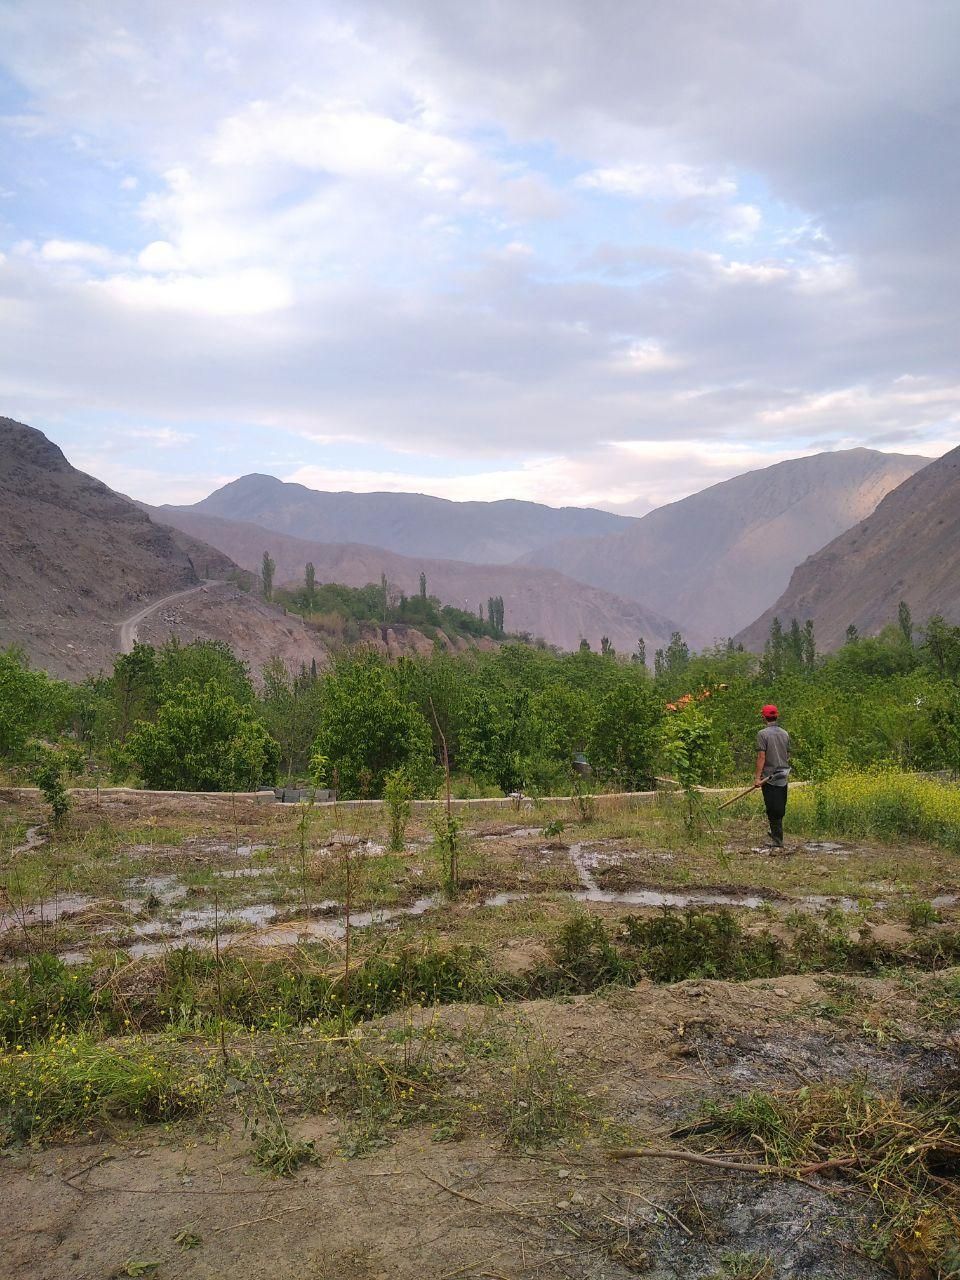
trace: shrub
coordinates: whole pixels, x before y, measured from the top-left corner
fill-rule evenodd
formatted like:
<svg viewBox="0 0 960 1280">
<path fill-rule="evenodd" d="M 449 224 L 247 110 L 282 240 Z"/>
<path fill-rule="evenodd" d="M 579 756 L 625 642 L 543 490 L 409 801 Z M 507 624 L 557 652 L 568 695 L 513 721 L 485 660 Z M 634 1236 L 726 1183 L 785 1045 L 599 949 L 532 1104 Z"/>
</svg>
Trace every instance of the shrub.
<svg viewBox="0 0 960 1280">
<path fill-rule="evenodd" d="M 401 768 L 391 771 L 387 776 L 384 789 L 384 801 L 388 816 L 389 836 L 388 848 L 393 852 L 402 852 L 405 844 L 405 833 L 412 809 L 413 785 L 405 770 Z"/>
<path fill-rule="evenodd" d="M 253 790 L 276 779 L 281 750 L 250 710 L 212 681 L 201 686 L 188 682 L 178 688 L 175 699 L 162 703 L 154 724 L 140 722 L 128 745 L 147 787 L 172 790 L 201 791 Z"/>
</svg>

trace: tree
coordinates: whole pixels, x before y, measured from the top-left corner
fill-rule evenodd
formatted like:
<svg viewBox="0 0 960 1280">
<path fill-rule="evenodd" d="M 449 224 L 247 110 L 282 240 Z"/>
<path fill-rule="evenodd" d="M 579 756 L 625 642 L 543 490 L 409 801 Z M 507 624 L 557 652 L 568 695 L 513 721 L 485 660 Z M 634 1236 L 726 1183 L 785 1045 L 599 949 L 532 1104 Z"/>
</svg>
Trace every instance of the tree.
<svg viewBox="0 0 960 1280">
<path fill-rule="evenodd" d="M 392 673 L 377 654 L 363 651 L 341 662 L 321 680 L 320 725 L 314 744 L 314 757 L 322 761 L 315 773 L 317 783 L 332 783 L 336 778 L 340 794 L 346 798 L 381 796 L 387 773 L 403 766 L 416 789 L 421 791 L 430 785 L 432 770 L 430 729 L 423 715 L 399 696 Z"/>
<path fill-rule="evenodd" d="M 646 645 L 644 637 L 638 637 L 636 652 L 632 655 L 632 660 L 645 667 L 646 663 Z"/>
<path fill-rule="evenodd" d="M 68 684 L 53 680 L 44 673 L 29 670 L 23 654 L 15 649 L 0 651 L 0 757 L 15 759 L 21 756 L 30 738 L 57 733 L 68 718 L 75 693 Z"/>
<path fill-rule="evenodd" d="M 813 619 L 806 619 L 803 630 L 803 664 L 807 670 L 813 671 L 816 664 L 816 645 Z"/>
<path fill-rule="evenodd" d="M 949 626 L 941 615 L 933 615 L 925 627 L 921 649 L 927 659 L 940 676 L 956 679 L 960 674 L 960 627 Z"/>
<path fill-rule="evenodd" d="M 263 595 L 265 600 L 270 601 L 273 597 L 273 588 L 276 565 L 268 551 L 264 551 L 262 558 L 261 576 L 263 584 Z"/>
<path fill-rule="evenodd" d="M 493 635 L 498 637 L 504 635 L 504 601 L 502 596 L 488 597 L 487 610 L 487 620 Z"/>
<path fill-rule="evenodd" d="M 615 656 L 615 650 L 608 636 L 601 636 L 601 654 L 604 656 Z"/>
<path fill-rule="evenodd" d="M 421 571 L 419 575 L 419 593 L 421 600 L 427 600 L 427 580 L 425 572 Z"/>
<path fill-rule="evenodd" d="M 685 671 L 689 664 L 690 658 L 690 651 L 680 632 L 672 632 L 670 639 L 663 656 L 663 669 L 665 674 L 675 675 Z"/>
<path fill-rule="evenodd" d="M 649 681 L 642 681 L 632 674 L 630 680 L 621 679 L 595 706 L 589 725 L 587 752 L 591 764 L 600 779 L 614 780 L 625 789 L 632 789 L 651 775 L 657 743 L 657 728 L 660 718 L 660 707 Z"/>
<path fill-rule="evenodd" d="M 120 742 L 124 741 L 137 720 L 152 718 L 155 713 L 160 693 L 161 675 L 157 662 L 157 654 L 153 646 L 136 642 L 130 653 L 115 657 L 112 677 L 110 682 L 114 705 L 112 732 Z"/>
<path fill-rule="evenodd" d="M 844 645 L 852 645 L 857 643 L 859 639 L 859 631 L 855 624 L 851 623 L 846 628 Z"/>
<path fill-rule="evenodd" d="M 176 697 L 161 704 L 154 723 L 140 722 L 129 740 L 129 751 L 147 787 L 166 790 L 207 791 L 253 790 L 276 779 L 280 757 L 279 746 L 252 712 L 212 681 L 202 685 L 189 681 L 177 688 Z"/>
<path fill-rule="evenodd" d="M 579 652 L 583 653 L 587 653 L 591 651 L 591 647 L 589 642 L 586 638 L 582 638 L 579 643 Z"/>
<path fill-rule="evenodd" d="M 184 645 L 175 637 L 156 651 L 156 667 L 158 683 L 157 700 L 168 701 L 185 682 L 202 685 L 212 682 L 241 704 L 252 706 L 255 699 L 255 692 L 246 664 L 236 657 L 227 644 L 221 641 L 196 640 Z"/>
<path fill-rule="evenodd" d="M 803 634 L 797 617 L 792 617 L 790 630 L 785 643 L 785 648 L 789 666 L 794 669 L 803 668 L 805 651 Z"/>
<path fill-rule="evenodd" d="M 776 680 L 783 674 L 785 663 L 785 639 L 781 622 L 777 615 L 772 620 L 761 663 L 761 672 L 765 680 L 769 681 Z"/>
<path fill-rule="evenodd" d="M 898 608 L 898 624 L 904 640 L 907 645 L 912 647 L 913 641 L 913 624 L 911 611 L 909 605 L 905 600 L 900 600 Z"/>
<path fill-rule="evenodd" d="M 316 598 L 316 588 L 315 567 L 312 562 L 305 564 L 305 585 L 306 601 L 307 607 L 312 609 Z"/>
</svg>

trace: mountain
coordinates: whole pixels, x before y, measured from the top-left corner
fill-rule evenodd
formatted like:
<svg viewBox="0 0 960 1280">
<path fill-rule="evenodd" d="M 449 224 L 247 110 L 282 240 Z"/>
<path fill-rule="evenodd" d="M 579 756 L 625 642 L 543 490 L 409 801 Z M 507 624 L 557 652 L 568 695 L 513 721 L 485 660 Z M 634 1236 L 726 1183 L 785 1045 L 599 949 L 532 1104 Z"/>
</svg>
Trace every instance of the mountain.
<svg viewBox="0 0 960 1280">
<path fill-rule="evenodd" d="M 649 654 L 666 642 L 675 625 L 639 604 L 572 580 L 553 570 L 511 565 L 479 565 L 443 559 L 405 557 L 379 548 L 353 543 L 327 544 L 269 531 L 259 526 L 201 514 L 194 508 L 147 508 L 155 520 L 165 522 L 224 551 L 241 566 L 258 572 L 264 550 L 276 561 L 276 583 L 302 583 L 306 563 L 313 562 L 318 582 L 336 582 L 355 587 L 378 581 L 384 572 L 392 585 L 409 595 L 419 590 L 419 573 L 425 572 L 429 591 L 443 602 L 473 611 L 491 596 L 504 596 L 506 628 L 539 636 L 564 649 L 575 649 L 583 637 L 596 649 L 605 634 L 619 652 L 634 652 L 639 636 L 644 636 Z"/>
<path fill-rule="evenodd" d="M 874 512 L 796 567 L 785 592 L 756 621 L 740 633 L 739 639 L 750 649 L 761 651 L 774 615 L 787 624 L 794 617 L 813 620 L 819 648 L 826 651 L 842 645 L 848 624 L 853 623 L 862 634 L 871 634 L 897 619 L 899 601 L 905 599 L 918 623 L 939 612 L 951 623 L 960 624 L 960 448 L 956 448 L 917 472 L 884 498 Z"/>
<path fill-rule="evenodd" d="M 200 575 L 222 579 L 240 571 L 221 551 L 153 522 L 137 505 L 72 466 L 59 449 L 37 430 L 6 417 L 0 420 L 0 646 L 20 646 L 35 664 L 63 677 L 83 677 L 109 666 L 120 644 L 120 622 L 171 596 L 177 597 L 128 630 L 128 634 L 165 638 L 171 629 L 184 636 L 227 640 L 256 669 L 275 652 L 291 662 L 325 660 L 326 650 L 301 622 L 253 600 L 233 584 L 221 582 L 205 588 Z"/>
<path fill-rule="evenodd" d="M 440 557 L 480 564 L 509 563 L 560 538 L 598 536 L 621 531 L 636 523 L 634 518 L 586 508 L 554 508 L 525 501 L 458 502 L 412 493 L 321 492 L 265 475 L 251 474 L 229 483 L 188 509 L 196 513 L 260 525 L 274 531 L 322 543 L 355 543 L 383 547 L 402 555 Z"/>
<path fill-rule="evenodd" d="M 782 593 L 796 563 L 871 513 L 886 495 L 927 463 L 930 459 L 855 449 L 791 460 L 733 478 L 643 516 L 624 531 L 599 538 L 557 541 L 524 556 L 522 563 L 555 567 L 572 577 L 625 597 L 638 600 L 679 621 L 685 637 L 699 646 L 736 633 Z"/>
</svg>

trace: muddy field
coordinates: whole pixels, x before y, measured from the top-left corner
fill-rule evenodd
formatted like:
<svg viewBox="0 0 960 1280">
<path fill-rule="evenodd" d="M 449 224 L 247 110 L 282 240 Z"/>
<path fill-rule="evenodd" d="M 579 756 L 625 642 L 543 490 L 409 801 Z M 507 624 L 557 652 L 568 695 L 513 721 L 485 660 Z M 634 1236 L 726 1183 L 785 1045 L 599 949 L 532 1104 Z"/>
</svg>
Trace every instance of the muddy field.
<svg viewBox="0 0 960 1280">
<path fill-rule="evenodd" d="M 401 850 L 390 852 L 384 818 L 368 811 L 312 811 L 239 799 L 194 800 L 131 795 L 85 796 L 59 831 L 50 831 L 35 797 L 7 799 L 0 832 L 3 1031 L 0 1275 L 66 1280 L 132 1275 L 171 1277 L 571 1277 L 859 1277 L 960 1275 L 956 1222 L 960 1135 L 951 1128 L 960 1077 L 960 912 L 955 854 L 932 848 L 789 839 L 785 852 L 763 848 L 757 818 L 686 825 L 674 799 L 585 821 L 529 807 L 494 822 L 463 815 L 456 893 L 431 827 L 421 817 L 408 826 Z"/>
</svg>

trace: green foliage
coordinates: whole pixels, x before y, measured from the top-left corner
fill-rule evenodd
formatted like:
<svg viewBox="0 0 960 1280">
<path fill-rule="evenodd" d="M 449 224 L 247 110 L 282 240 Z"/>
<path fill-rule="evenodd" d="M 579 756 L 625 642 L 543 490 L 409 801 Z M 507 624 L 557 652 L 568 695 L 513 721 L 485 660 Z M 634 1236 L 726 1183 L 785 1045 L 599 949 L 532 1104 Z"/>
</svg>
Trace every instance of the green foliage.
<svg viewBox="0 0 960 1280">
<path fill-rule="evenodd" d="M 449 813 L 442 806 L 438 806 L 434 814 L 434 851 L 440 863 L 441 869 L 441 878 L 445 892 L 452 898 L 456 897 L 460 890 L 461 866 L 463 851 L 463 828 L 461 820 L 453 813 Z"/>
<path fill-rule="evenodd" d="M 758 934 L 748 934 L 730 910 L 721 909 L 716 911 L 690 910 L 684 913 L 668 911 L 657 917 L 626 917 L 623 922 L 624 941 L 635 954 L 638 967 L 656 982 L 674 982 L 694 977 L 736 979 L 774 976 L 784 970 L 782 947 L 765 929 Z"/>
<path fill-rule="evenodd" d="M 442 605 L 438 598 L 426 594 L 426 579 L 421 573 L 420 592 L 412 596 L 394 592 L 383 582 L 358 588 L 332 583 L 318 585 L 308 572 L 304 587 L 294 591 L 275 590 L 272 596 L 286 607 L 302 614 L 321 629 L 337 633 L 348 642 L 359 640 L 361 624 L 409 626 L 429 634 L 443 632 L 450 637 L 475 639 L 483 636 L 501 638 L 504 634 L 502 597 L 490 598 L 494 611 L 489 619 L 451 605 Z"/>
<path fill-rule="evenodd" d="M 578 912 L 561 926 L 551 948 L 551 956 L 560 973 L 559 989 L 566 987 L 571 990 L 591 990 L 631 977 L 632 971 L 630 964 L 612 943 L 601 917 Z"/>
<path fill-rule="evenodd" d="M 678 705 L 664 719 L 661 736 L 662 757 L 670 774 L 686 790 L 698 785 L 715 781 L 731 771 L 729 750 L 716 731 L 716 727 L 701 705 L 691 701 L 682 706 Z"/>
<path fill-rule="evenodd" d="M 251 711 L 211 680 L 201 686 L 188 681 L 178 687 L 175 700 L 162 702 L 154 723 L 140 722 L 130 739 L 129 749 L 147 787 L 159 789 L 205 791 L 252 790 L 275 781 L 279 764 L 280 749 Z"/>
<path fill-rule="evenodd" d="M 955 786 L 888 770 L 865 774 L 848 772 L 818 783 L 812 788 L 796 789 L 791 798 L 791 821 L 798 830 L 839 836 L 876 838 L 888 841 L 911 839 L 935 842 L 960 851 L 960 792 Z"/>
<path fill-rule="evenodd" d="M 0 759 L 15 761 L 22 759 L 30 739 L 58 735 L 69 723 L 76 704 L 75 691 L 66 683 L 51 679 L 44 673 L 30 670 L 22 653 L 15 649 L 0 650 Z"/>
<path fill-rule="evenodd" d="M 657 729 L 662 712 L 660 702 L 654 691 L 640 672 L 632 679 L 622 678 L 595 703 L 589 725 L 587 754 L 597 779 L 612 784 L 624 790 L 636 789 L 653 775 L 657 745 Z M 629 676 L 635 673 L 636 668 L 624 667 L 623 671 Z"/>
<path fill-rule="evenodd" d="M 36 769 L 35 776 L 36 783 L 50 809 L 52 822 L 56 826 L 61 825 L 71 807 L 71 802 L 63 781 L 64 763 L 61 754 L 51 750 L 45 750 L 41 762 Z"/>
<path fill-rule="evenodd" d="M 174 1047 L 154 1046 L 131 1039 L 119 1047 L 98 1043 L 81 1034 L 74 1036 L 64 1035 L 31 1048 L 0 1055 L 0 1130 L 5 1130 L 9 1141 L 37 1141 L 93 1123 L 122 1118 L 158 1122 L 201 1110 L 218 1087 L 218 1076 L 210 1062 L 186 1062 Z"/>
<path fill-rule="evenodd" d="M 314 742 L 314 757 L 325 761 L 313 774 L 318 784 L 336 783 L 339 794 L 345 798 L 381 796 L 388 773 L 403 766 L 415 790 L 420 791 L 429 787 L 433 772 L 430 730 L 421 712 L 398 694 L 393 672 L 379 655 L 365 650 L 338 662 L 332 671 L 321 678 L 319 731 Z"/>
<path fill-rule="evenodd" d="M 387 775 L 384 790 L 384 799 L 388 820 L 389 833 L 388 848 L 393 852 L 403 852 L 405 845 L 405 833 L 412 811 L 413 785 L 403 767 L 392 771 Z"/>
</svg>

